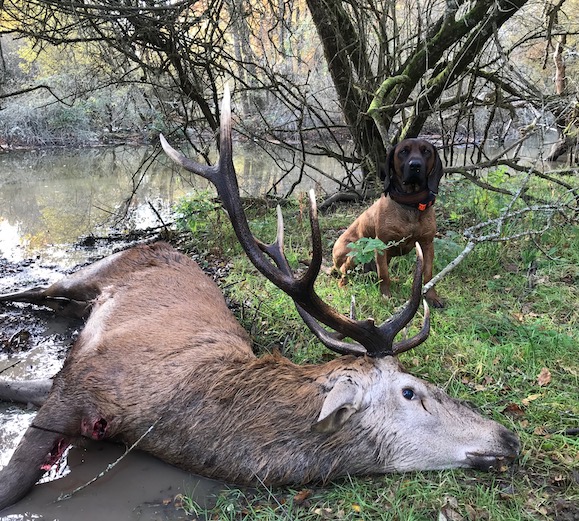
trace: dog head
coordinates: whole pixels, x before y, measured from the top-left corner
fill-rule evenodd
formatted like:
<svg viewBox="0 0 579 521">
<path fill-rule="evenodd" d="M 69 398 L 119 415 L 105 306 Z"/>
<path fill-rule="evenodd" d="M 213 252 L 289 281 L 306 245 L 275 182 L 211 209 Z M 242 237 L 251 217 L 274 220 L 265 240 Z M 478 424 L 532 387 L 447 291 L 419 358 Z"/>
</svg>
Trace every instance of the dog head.
<svg viewBox="0 0 579 521">
<path fill-rule="evenodd" d="M 415 138 L 410 138 L 402 141 L 391 149 L 388 155 L 386 164 L 380 171 L 380 176 L 384 184 L 384 191 L 387 192 L 391 182 L 398 191 L 410 193 L 417 192 L 427 189 L 434 194 L 438 194 L 438 188 L 443 172 L 443 167 L 439 154 L 433 145 L 426 140 Z"/>
</svg>

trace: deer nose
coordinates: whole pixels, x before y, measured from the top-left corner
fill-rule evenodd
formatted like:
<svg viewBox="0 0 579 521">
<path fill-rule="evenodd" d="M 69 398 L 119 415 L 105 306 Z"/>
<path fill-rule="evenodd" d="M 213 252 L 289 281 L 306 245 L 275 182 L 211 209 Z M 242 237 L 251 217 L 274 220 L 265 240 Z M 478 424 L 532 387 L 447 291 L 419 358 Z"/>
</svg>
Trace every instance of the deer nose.
<svg viewBox="0 0 579 521">
<path fill-rule="evenodd" d="M 510 450 L 510 455 L 508 456 L 512 461 L 517 457 L 520 451 L 520 441 L 518 437 L 512 432 L 507 429 L 502 433 L 502 438 L 505 446 Z"/>
<path fill-rule="evenodd" d="M 515 460 L 519 453 L 520 449 L 520 442 L 517 436 L 513 433 L 505 428 L 500 434 L 500 448 L 494 452 L 490 453 L 478 452 L 468 452 L 466 456 L 469 466 L 476 469 L 486 471 L 500 471 L 505 470 L 507 465 Z"/>
</svg>

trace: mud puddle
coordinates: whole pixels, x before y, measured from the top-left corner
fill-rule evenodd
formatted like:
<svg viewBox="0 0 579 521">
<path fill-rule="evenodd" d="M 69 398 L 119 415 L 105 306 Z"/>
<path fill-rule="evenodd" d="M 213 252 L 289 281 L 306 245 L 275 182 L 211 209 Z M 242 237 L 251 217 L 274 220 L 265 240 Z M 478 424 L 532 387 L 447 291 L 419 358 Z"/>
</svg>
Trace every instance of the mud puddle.
<svg viewBox="0 0 579 521">
<path fill-rule="evenodd" d="M 189 495 L 200 505 L 210 504 L 218 491 L 224 488 L 223 484 L 189 474 L 137 450 L 131 452 L 102 477 L 65 500 L 58 500 L 61 495 L 70 493 L 102 473 L 125 452 L 125 447 L 106 443 L 95 443 L 87 440 L 85 447 L 71 447 L 57 470 L 53 469 L 44 479 L 49 481 L 36 485 L 24 499 L 0 513 L 0 521 L 17 521 L 37 519 L 62 521 L 83 519 L 87 521 L 107 519 L 148 520 L 166 520 L 195 519 L 186 515 L 181 506 L 180 495 Z M 81 321 L 56 317 L 51 311 L 30 305 L 0 303 L 0 378 L 20 380 L 51 377 L 61 368 L 69 348 L 82 326 Z M 50 284 L 70 271 L 70 265 L 57 265 L 41 256 L 13 263 L 0 258 L 0 295 L 36 286 Z M 33 419 L 36 411 L 0 402 L 0 468 L 6 464 L 24 432 Z M 125 244 L 106 244 L 106 247 L 76 248 L 70 257 L 81 266 L 129 245 Z"/>
<path fill-rule="evenodd" d="M 168 465 L 153 457 L 138 451 L 132 451 L 101 478 L 78 491 L 74 492 L 97 476 L 124 454 L 124 447 L 107 443 L 87 442 L 87 446 L 82 448 L 74 447 L 67 454 L 67 465 L 70 471 L 62 478 L 37 485 L 22 501 L 0 513 L 0 520 L 5 521 L 37 519 L 69 521 L 101 521 L 105 519 L 116 519 L 145 521 L 193 519 L 180 507 L 181 495 L 185 494 L 196 498 L 199 504 L 203 505 L 206 498 L 211 498 L 223 487 L 220 483 L 200 478 Z"/>
</svg>

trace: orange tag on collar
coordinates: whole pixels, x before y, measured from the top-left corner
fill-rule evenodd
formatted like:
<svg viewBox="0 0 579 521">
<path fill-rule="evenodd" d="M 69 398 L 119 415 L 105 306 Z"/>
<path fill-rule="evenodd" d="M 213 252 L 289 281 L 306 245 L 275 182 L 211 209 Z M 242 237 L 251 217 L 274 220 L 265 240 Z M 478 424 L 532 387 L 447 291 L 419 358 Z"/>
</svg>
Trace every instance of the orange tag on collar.
<svg viewBox="0 0 579 521">
<path fill-rule="evenodd" d="M 423 203 L 419 203 L 418 206 L 419 211 L 423 211 L 427 208 L 427 204 Z"/>
</svg>

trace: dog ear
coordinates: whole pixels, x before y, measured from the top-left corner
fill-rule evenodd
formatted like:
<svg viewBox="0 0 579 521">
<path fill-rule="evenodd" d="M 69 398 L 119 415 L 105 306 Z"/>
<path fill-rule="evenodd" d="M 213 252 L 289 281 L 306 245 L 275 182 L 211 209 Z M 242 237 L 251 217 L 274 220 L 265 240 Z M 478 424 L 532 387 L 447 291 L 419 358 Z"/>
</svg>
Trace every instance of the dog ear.
<svg viewBox="0 0 579 521">
<path fill-rule="evenodd" d="M 443 174 L 443 165 L 437 150 L 434 147 L 435 164 L 428 176 L 428 188 L 432 193 L 437 194 L 438 192 L 438 187 Z"/>
<path fill-rule="evenodd" d="M 384 184 L 384 191 L 387 192 L 391 179 L 391 173 L 394 169 L 394 155 L 396 147 L 392 147 L 388 153 L 386 163 L 380 162 L 378 166 L 380 178 Z"/>
</svg>

